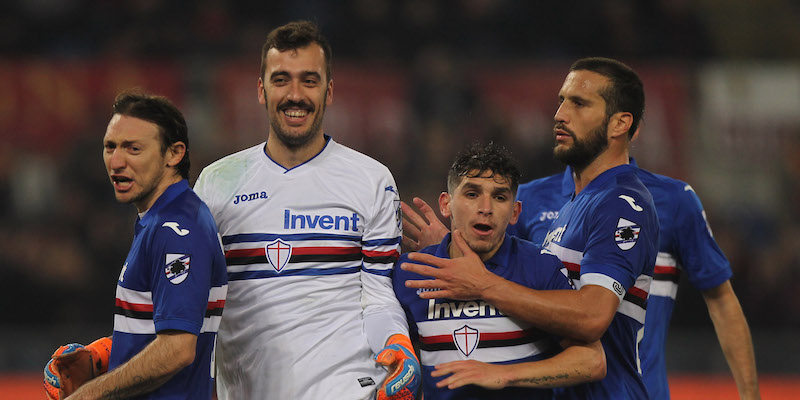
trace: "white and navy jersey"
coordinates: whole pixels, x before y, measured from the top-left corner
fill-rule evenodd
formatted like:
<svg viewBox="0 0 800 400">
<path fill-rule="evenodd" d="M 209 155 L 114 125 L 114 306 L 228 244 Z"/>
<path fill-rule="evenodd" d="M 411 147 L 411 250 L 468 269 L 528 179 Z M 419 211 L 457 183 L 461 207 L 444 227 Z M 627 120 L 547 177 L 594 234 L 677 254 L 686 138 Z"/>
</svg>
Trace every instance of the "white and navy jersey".
<svg viewBox="0 0 800 400">
<path fill-rule="evenodd" d="M 539 330 L 525 322 L 506 316 L 484 300 L 464 301 L 445 299 L 421 299 L 418 294 L 421 289 L 407 288 L 403 282 L 430 278 L 400 269 L 398 265 L 409 260 L 404 253 L 398 262 L 393 275 L 394 290 L 407 315 L 412 335 L 420 350 L 420 360 L 423 373 L 423 392 L 426 399 L 547 399 L 553 398 L 553 390 L 511 387 L 500 390 L 487 390 L 471 384 L 457 389 L 437 388 L 436 383 L 445 377 L 435 378 L 430 375 L 436 364 L 461 360 L 474 360 L 493 363 L 506 364 L 535 361 L 550 357 L 560 352 L 559 338 Z M 544 254 L 530 242 L 506 235 L 502 244 L 494 256 L 485 262 L 487 269 L 504 278 L 530 288 L 539 290 L 562 289 L 572 289 L 567 279 L 560 271 L 562 265 L 556 256 Z M 424 248 L 421 252 L 449 259 L 448 248 L 450 237 L 449 233 L 440 244 Z"/>
<path fill-rule="evenodd" d="M 729 263 L 713 238 L 701 202 L 692 188 L 684 182 L 637 168 L 637 175 L 653 196 L 660 227 L 658 254 L 648 300 L 644 334 L 639 346 L 639 352 L 644 382 L 652 399 L 669 399 L 669 394 L 665 358 L 666 337 L 681 274 L 685 273 L 693 286 L 702 291 L 716 287 L 730 279 L 732 274 Z M 571 168 L 563 173 L 535 180 L 520 186 L 517 198 L 524 203 L 519 221 L 514 227 L 515 234 L 538 243 L 542 243 L 552 221 L 561 207 L 569 201 L 574 190 L 574 184 Z"/>
<path fill-rule="evenodd" d="M 108 369 L 113 369 L 129 360 L 155 339 L 157 333 L 167 330 L 177 330 L 191 333 L 198 336 L 194 361 L 156 390 L 137 399 L 211 399 L 213 391 L 212 369 L 214 344 L 226 298 L 227 280 L 224 258 L 216 226 L 207 207 L 189 187 L 187 181 L 183 180 L 168 187 L 141 219 L 137 218 L 133 243 L 119 277 L 116 292 L 113 341 Z"/>
<path fill-rule="evenodd" d="M 386 167 L 371 158 L 339 144 L 326 136 L 326 146 L 317 156 L 291 169 L 284 168 L 266 156 L 264 143 L 223 158 L 204 169 L 194 188 L 209 206 L 220 230 L 225 251 L 230 288 L 217 344 L 218 395 L 221 400 L 266 398 L 285 399 L 314 398 L 361 399 L 371 397 L 387 372 L 371 358 L 393 333 L 408 333 L 407 323 L 391 287 L 391 269 L 399 254 L 400 232 L 399 195 L 392 176 Z"/>
<path fill-rule="evenodd" d="M 567 398 L 596 399 L 647 399 L 647 393 L 640 375 L 637 348 L 637 337 L 645 321 L 646 302 L 651 283 L 658 242 L 658 222 L 652 197 L 636 175 L 636 167 L 626 164 L 607 170 L 591 181 L 584 189 L 565 204 L 552 224 L 544 240 L 543 247 L 558 256 L 577 289 L 585 285 L 599 285 L 617 295 L 620 301 L 616 314 L 601 340 L 607 359 L 607 377 L 600 381 L 562 389 Z"/>
</svg>

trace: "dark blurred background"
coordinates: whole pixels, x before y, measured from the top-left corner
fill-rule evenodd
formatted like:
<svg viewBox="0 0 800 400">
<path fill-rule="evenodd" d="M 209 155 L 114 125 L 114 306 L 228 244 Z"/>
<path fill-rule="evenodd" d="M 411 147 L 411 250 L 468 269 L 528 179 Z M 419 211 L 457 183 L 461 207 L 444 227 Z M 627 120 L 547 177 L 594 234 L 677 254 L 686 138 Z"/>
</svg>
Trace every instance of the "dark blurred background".
<svg viewBox="0 0 800 400">
<path fill-rule="evenodd" d="M 635 68 L 646 82 L 647 106 L 644 125 L 632 152 L 641 167 L 690 182 L 703 201 L 716 238 L 733 265 L 733 285 L 752 329 L 761 374 L 800 374 L 800 299 L 800 85 L 800 4 L 791 0 L 564 0 L 560 1 L 462 0 L 375 0 L 254 2 L 141 0 L 132 2 L 77 0 L 6 0 L 0 4 L 0 278 L 4 319 L 0 343 L 0 372 L 39 371 L 57 345 L 74 341 L 86 343 L 112 331 L 115 283 L 132 238 L 135 208 L 116 203 L 102 163 L 101 142 L 116 92 L 134 86 L 171 97 L 183 111 L 189 123 L 193 180 L 207 163 L 266 139 L 267 114 L 257 102 L 256 87 L 262 42 L 270 29 L 294 19 L 310 19 L 319 23 L 333 46 L 334 101 L 325 120 L 326 134 L 383 162 L 392 170 L 405 201 L 417 195 L 432 203 L 445 187 L 444 174 L 455 153 L 473 139 L 508 144 L 523 167 L 525 181 L 560 171 L 563 167 L 551 157 L 551 127 L 561 83 L 574 59 L 587 56 L 614 56 Z M 701 294 L 683 281 L 671 327 L 667 364 L 673 373 L 727 373 Z"/>
</svg>

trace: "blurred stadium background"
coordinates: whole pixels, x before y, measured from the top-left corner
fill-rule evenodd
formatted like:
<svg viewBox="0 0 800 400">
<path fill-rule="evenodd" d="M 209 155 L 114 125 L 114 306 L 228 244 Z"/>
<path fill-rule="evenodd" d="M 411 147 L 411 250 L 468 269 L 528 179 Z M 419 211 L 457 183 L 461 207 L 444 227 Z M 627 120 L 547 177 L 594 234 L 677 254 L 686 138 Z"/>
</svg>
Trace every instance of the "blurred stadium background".
<svg viewBox="0 0 800 400">
<path fill-rule="evenodd" d="M 256 100 L 260 47 L 269 29 L 299 17 L 317 21 L 333 45 L 334 104 L 328 109 L 324 130 L 335 139 L 379 159 L 393 171 L 405 201 L 416 195 L 432 202 L 443 188 L 446 170 L 456 151 L 470 140 L 492 140 L 509 145 L 524 168 L 525 181 L 559 171 L 562 167 L 550 156 L 552 119 L 558 90 L 571 62 L 580 57 L 599 55 L 617 58 L 636 68 L 645 81 L 647 104 L 644 126 L 633 153 L 641 167 L 690 182 L 703 201 L 716 238 L 733 265 L 733 283 L 752 329 L 764 398 L 789 398 L 800 389 L 800 163 L 800 7 L 794 0 L 629 0 L 536 2 L 504 0 L 371 0 L 270 2 L 206 0 L 193 2 L 158 0 L 115 2 L 83 0 L 6 0 L 0 6 L 0 293 L 6 316 L 0 334 L 0 399 L 42 398 L 40 371 L 52 351 L 63 342 L 88 342 L 111 331 L 115 282 L 132 238 L 133 207 L 116 204 L 102 164 L 101 142 L 116 92 L 134 86 L 171 97 L 185 113 L 190 130 L 193 179 L 211 161 L 266 139 L 267 115 Z M 675 398 L 735 398 L 735 391 L 701 296 L 683 279 L 671 327 L 667 354 Z"/>
</svg>

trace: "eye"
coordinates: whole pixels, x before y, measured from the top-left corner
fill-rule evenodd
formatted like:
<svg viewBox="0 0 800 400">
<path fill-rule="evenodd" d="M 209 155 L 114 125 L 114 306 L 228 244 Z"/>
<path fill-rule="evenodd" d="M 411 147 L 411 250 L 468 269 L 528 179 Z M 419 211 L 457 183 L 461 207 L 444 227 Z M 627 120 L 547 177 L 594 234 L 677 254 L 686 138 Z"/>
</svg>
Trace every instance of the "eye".
<svg viewBox="0 0 800 400">
<path fill-rule="evenodd" d="M 271 83 L 276 86 L 282 86 L 287 84 L 288 83 L 288 79 L 284 77 L 276 77 L 271 80 Z"/>
<path fill-rule="evenodd" d="M 469 191 L 471 192 L 467 192 L 463 195 L 468 198 L 475 198 L 479 195 L 475 192 Z"/>
</svg>

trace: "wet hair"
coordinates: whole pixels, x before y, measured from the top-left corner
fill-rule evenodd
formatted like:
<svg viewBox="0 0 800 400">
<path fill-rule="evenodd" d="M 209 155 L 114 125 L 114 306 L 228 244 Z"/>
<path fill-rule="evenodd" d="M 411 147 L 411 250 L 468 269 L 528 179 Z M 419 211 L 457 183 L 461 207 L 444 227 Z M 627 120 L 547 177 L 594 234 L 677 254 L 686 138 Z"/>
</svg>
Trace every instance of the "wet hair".
<svg viewBox="0 0 800 400">
<path fill-rule="evenodd" d="M 177 142 L 184 142 L 186 151 L 182 159 L 175 167 L 178 174 L 185 179 L 189 179 L 190 165 L 188 131 L 184 117 L 175 105 L 166 97 L 148 94 L 138 89 L 129 89 L 118 94 L 112 106 L 112 116 L 116 114 L 132 117 L 151 122 L 158 126 L 159 134 L 161 141 L 161 152 L 163 156 L 171 145 Z"/>
<path fill-rule="evenodd" d="M 455 160 L 451 166 L 448 173 L 448 192 L 453 193 L 457 187 L 465 177 L 477 177 L 488 171 L 492 171 L 490 177 L 496 179 L 503 178 L 510 183 L 512 193 L 515 195 L 518 187 L 521 174 L 517 165 L 510 152 L 503 146 L 490 142 L 487 145 L 476 142 L 458 154 Z"/>
<path fill-rule="evenodd" d="M 331 78 L 331 48 L 327 40 L 322 34 L 318 26 L 313 22 L 301 20 L 288 23 L 273 30 L 269 33 L 263 46 L 261 54 L 260 78 L 265 79 L 264 74 L 266 70 L 266 59 L 268 51 L 272 48 L 274 48 L 281 52 L 297 49 L 304 48 L 313 43 L 318 44 L 323 50 L 326 66 L 326 82 L 330 82 Z"/>
<path fill-rule="evenodd" d="M 607 118 L 618 112 L 629 112 L 634 116 L 629 132 L 629 138 L 633 137 L 643 117 L 645 105 L 645 96 L 642 81 L 635 71 L 623 63 L 613 59 L 598 57 L 579 59 L 571 66 L 570 71 L 587 70 L 607 77 L 611 82 L 608 88 L 600 93 L 601 97 L 605 100 Z"/>
</svg>

